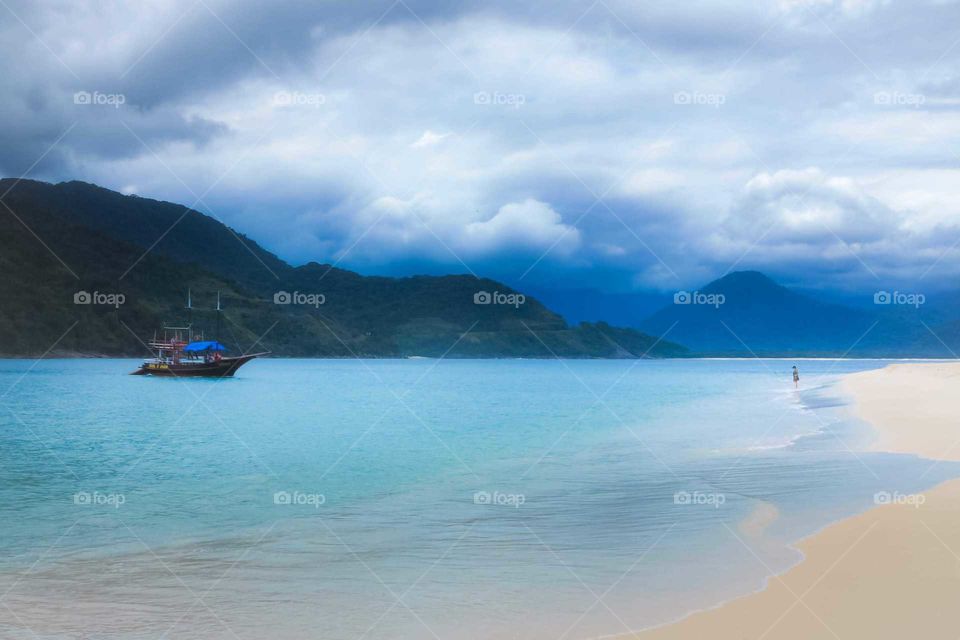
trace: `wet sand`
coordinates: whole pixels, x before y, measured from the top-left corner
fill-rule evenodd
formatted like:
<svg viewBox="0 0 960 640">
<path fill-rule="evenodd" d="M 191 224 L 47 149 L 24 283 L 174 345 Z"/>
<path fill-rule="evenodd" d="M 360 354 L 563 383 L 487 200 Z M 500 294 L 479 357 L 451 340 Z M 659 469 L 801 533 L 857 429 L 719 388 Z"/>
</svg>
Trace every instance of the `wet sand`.
<svg viewBox="0 0 960 640">
<path fill-rule="evenodd" d="M 830 526 L 797 544 L 805 560 L 785 573 L 771 578 L 764 590 L 694 614 L 678 622 L 630 636 L 646 640 L 712 638 L 717 640 L 847 638 L 895 639 L 910 638 L 956 638 L 960 624 L 960 526 L 960 480 L 951 480 L 929 491 L 912 496 L 892 495 L 884 505 Z M 842 384 L 853 399 L 856 413 L 877 428 L 876 450 L 915 454 L 935 460 L 960 460 L 960 364 L 954 363 L 894 364 L 883 369 L 849 375 Z M 743 536 L 744 552 L 749 553 L 750 537 Z"/>
</svg>

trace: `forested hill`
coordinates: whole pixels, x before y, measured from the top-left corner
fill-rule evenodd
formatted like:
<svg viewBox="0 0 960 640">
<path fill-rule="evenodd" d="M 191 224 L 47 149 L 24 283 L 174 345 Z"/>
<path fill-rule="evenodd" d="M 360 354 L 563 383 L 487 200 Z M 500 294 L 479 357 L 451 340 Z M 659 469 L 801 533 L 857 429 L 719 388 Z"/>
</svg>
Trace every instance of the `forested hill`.
<svg viewBox="0 0 960 640">
<path fill-rule="evenodd" d="M 666 357 L 687 355 L 685 348 L 634 330 L 617 328 L 601 323 L 571 326 L 536 300 L 495 281 L 463 275 L 396 278 L 374 277 L 315 263 L 295 267 L 215 219 L 181 205 L 122 194 L 83 182 L 50 183 L 0 179 L 3 206 L 0 212 L 0 353 L 7 355 L 142 355 L 145 341 L 164 323 L 184 323 L 186 291 L 192 291 L 194 325 L 213 335 L 216 292 L 221 291 L 223 306 L 221 338 L 233 351 L 266 350 L 286 356 L 369 357 L 439 356 L 460 357 Z"/>
</svg>

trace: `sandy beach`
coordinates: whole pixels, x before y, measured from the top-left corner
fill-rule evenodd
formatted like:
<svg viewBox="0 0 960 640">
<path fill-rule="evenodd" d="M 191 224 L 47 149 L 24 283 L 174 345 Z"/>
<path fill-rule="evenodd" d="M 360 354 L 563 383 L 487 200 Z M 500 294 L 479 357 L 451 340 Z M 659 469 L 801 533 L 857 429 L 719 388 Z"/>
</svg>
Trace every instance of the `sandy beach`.
<svg viewBox="0 0 960 640">
<path fill-rule="evenodd" d="M 960 512 L 960 480 L 951 480 L 916 496 L 890 496 L 889 503 L 830 526 L 797 544 L 805 560 L 785 573 L 771 578 L 765 590 L 690 616 L 676 623 L 630 636 L 647 640 L 702 638 L 726 639 L 897 638 L 957 638 L 960 620 Z M 853 399 L 855 412 L 877 429 L 876 450 L 915 454 L 932 460 L 960 460 L 960 364 L 952 363 L 894 364 L 882 369 L 849 375 L 842 386 Z M 749 553 L 749 538 L 744 537 L 744 553 Z"/>
<path fill-rule="evenodd" d="M 875 427 L 878 437 L 873 446 L 874 450 L 912 453 L 934 460 L 960 460 L 960 423 L 957 419 L 958 402 L 957 393 L 960 388 L 960 363 L 922 363 L 918 364 L 893 364 L 882 369 L 850 375 L 842 383 L 845 391 L 854 398 L 856 413 Z"/>
</svg>

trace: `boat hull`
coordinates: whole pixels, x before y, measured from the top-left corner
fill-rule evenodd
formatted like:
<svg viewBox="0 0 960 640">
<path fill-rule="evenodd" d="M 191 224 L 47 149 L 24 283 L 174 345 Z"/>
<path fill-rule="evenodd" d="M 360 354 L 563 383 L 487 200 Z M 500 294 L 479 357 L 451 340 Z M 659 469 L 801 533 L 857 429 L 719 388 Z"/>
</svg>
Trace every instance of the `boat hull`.
<svg viewBox="0 0 960 640">
<path fill-rule="evenodd" d="M 214 378 L 231 377 L 243 364 L 263 354 L 254 354 L 236 357 L 227 357 L 214 362 L 204 363 L 158 363 L 152 362 L 144 363 L 130 375 L 148 375 L 166 377 L 199 377 Z"/>
</svg>

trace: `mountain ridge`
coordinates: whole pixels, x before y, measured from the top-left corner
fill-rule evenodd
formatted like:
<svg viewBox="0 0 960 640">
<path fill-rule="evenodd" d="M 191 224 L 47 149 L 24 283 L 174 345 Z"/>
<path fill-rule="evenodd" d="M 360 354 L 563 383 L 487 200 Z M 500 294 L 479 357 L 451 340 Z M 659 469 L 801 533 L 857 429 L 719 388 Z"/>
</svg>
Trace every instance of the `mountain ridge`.
<svg viewBox="0 0 960 640">
<path fill-rule="evenodd" d="M 77 354 L 143 355 L 144 342 L 163 322 L 185 318 L 184 297 L 189 287 L 195 301 L 210 300 L 220 291 L 224 302 L 224 331 L 238 349 L 266 348 L 279 355 L 322 357 L 405 357 L 414 355 L 440 357 L 662 357 L 687 355 L 683 346 L 635 331 L 594 322 L 571 326 L 531 296 L 514 305 L 522 293 L 500 282 L 466 275 L 390 277 L 365 275 L 313 262 L 295 268 L 255 242 L 205 214 L 177 204 L 122 194 L 79 181 L 52 184 L 37 181 L 0 179 L 0 192 L 14 215 L 0 215 L 0 294 L 6 302 L 0 310 L 0 335 L 8 336 L 0 350 L 4 355 Z M 74 304 L 74 294 L 123 294 L 122 305 Z M 195 310 L 197 322 L 212 328 L 212 313 Z M 297 304 L 300 293 L 316 303 Z"/>
<path fill-rule="evenodd" d="M 638 324 L 641 330 L 660 335 L 669 329 L 669 337 L 687 346 L 696 354 L 746 357 L 756 356 L 951 357 L 955 357 L 960 348 L 960 322 L 947 311 L 919 304 L 914 307 L 873 300 L 871 306 L 857 307 L 822 301 L 779 284 L 758 271 L 741 271 L 728 274 L 692 292 L 679 292 L 673 304 L 668 304 Z M 943 308 L 954 309 L 956 305 L 948 294 L 939 299 Z"/>
<path fill-rule="evenodd" d="M 0 297 L 0 332 L 7 337 L 0 354 L 38 356 L 55 344 L 52 354 L 143 354 L 143 342 L 162 322 L 182 319 L 185 291 L 192 288 L 195 300 L 210 299 L 220 290 L 226 306 L 224 331 L 241 348 L 255 343 L 287 356 L 350 357 L 440 356 L 453 346 L 450 357 L 619 357 L 758 356 L 955 357 L 960 350 L 960 294 L 935 297 L 928 306 L 880 305 L 871 300 L 855 306 L 831 302 L 785 287 L 759 271 L 733 271 L 693 291 L 676 293 L 683 298 L 619 329 L 597 315 L 595 321 L 571 325 L 535 297 L 527 295 L 522 305 L 476 304 L 474 297 L 482 292 L 506 296 L 523 294 L 502 282 L 468 275 L 367 276 L 317 261 L 294 267 L 250 238 L 207 215 L 183 205 L 119 193 L 88 183 L 1 179 L 0 192 L 14 215 L 0 213 Z M 63 302 L 79 290 L 126 293 L 130 301 L 121 308 L 79 307 Z M 273 305 L 274 293 L 323 294 L 323 305 Z M 198 322 L 212 325 L 211 318 L 198 311 Z"/>
</svg>

